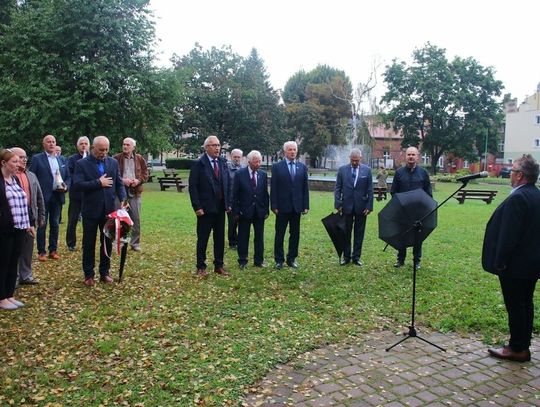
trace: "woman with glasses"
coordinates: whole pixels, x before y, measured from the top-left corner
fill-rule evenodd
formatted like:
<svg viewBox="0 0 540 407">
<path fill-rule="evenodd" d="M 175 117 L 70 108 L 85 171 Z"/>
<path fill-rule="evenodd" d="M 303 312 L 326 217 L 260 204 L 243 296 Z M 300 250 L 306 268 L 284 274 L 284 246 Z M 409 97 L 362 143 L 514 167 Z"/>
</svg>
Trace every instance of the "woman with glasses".
<svg viewBox="0 0 540 407">
<path fill-rule="evenodd" d="M 16 283 L 18 264 L 22 243 L 26 233 L 35 234 L 34 227 L 30 226 L 30 221 L 26 194 L 19 184 L 16 177 L 19 167 L 19 157 L 11 150 L 3 148 L 0 152 L 0 162 L 3 182 L 0 182 L 0 252 L 4 257 L 0 265 L 0 310 L 15 310 L 25 305 L 13 297 Z"/>
</svg>

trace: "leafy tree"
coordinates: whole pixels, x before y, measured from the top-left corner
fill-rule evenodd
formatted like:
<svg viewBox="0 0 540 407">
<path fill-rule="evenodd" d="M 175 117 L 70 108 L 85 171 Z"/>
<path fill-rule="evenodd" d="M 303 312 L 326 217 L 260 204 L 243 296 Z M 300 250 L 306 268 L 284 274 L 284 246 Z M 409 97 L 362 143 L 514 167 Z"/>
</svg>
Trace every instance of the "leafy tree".
<svg viewBox="0 0 540 407">
<path fill-rule="evenodd" d="M 38 149 L 43 135 L 49 133 L 54 134 L 60 144 L 72 149 L 77 138 L 82 135 L 106 134 L 111 140 L 111 146 L 120 146 L 121 139 L 127 135 L 135 135 L 142 149 L 165 145 L 174 116 L 174 109 L 182 92 L 172 74 L 152 68 L 154 33 L 153 23 L 149 19 L 148 0 L 37 0 L 23 2 L 13 11 L 0 39 L 0 144 L 18 144 L 34 151 Z"/>
<path fill-rule="evenodd" d="M 266 154 L 274 154 L 283 134 L 282 130 L 283 116 L 282 110 L 279 106 L 279 96 L 269 83 L 264 63 L 254 48 L 248 57 L 244 58 L 233 52 L 231 48 L 226 46 L 218 49 L 214 47 L 209 50 L 204 50 L 197 43 L 195 48 L 183 57 L 175 57 L 174 62 L 177 70 L 184 72 L 188 91 L 186 103 L 180 107 L 181 121 L 177 129 L 177 134 L 188 133 L 192 136 L 188 138 L 176 137 L 177 147 L 193 153 L 199 152 L 204 139 L 211 134 L 216 134 L 222 143 L 226 143 L 233 148 L 237 147 L 246 151 L 257 149 Z"/>
<path fill-rule="evenodd" d="M 351 118 L 352 86 L 349 79 L 343 71 L 324 65 L 320 65 L 310 72 L 300 71 L 294 74 L 288 81 L 284 88 L 283 97 L 287 114 L 287 122 L 296 139 L 300 139 L 302 149 L 309 154 L 313 161 L 317 162 L 328 144 L 344 144 L 348 120 Z"/>
<path fill-rule="evenodd" d="M 422 144 L 422 149 L 430 154 L 432 161 L 432 172 L 436 173 L 436 164 L 443 153 L 451 153 L 469 159 L 475 159 L 478 155 L 478 147 L 482 148 L 487 131 L 491 151 L 496 153 L 498 132 L 502 118 L 501 106 L 494 98 L 501 95 L 502 83 L 494 78 L 493 68 L 489 67 L 485 68 L 472 58 L 465 59 L 457 57 L 449 63 L 445 55 L 445 50 L 427 43 L 422 49 L 416 49 L 413 53 L 413 64 L 409 66 L 402 62 L 395 61 L 385 70 L 384 77 L 388 90 L 382 99 L 390 108 L 386 118 L 387 123 L 391 123 L 397 129 L 402 129 L 404 134 L 403 147 L 410 145 L 418 146 Z"/>
</svg>

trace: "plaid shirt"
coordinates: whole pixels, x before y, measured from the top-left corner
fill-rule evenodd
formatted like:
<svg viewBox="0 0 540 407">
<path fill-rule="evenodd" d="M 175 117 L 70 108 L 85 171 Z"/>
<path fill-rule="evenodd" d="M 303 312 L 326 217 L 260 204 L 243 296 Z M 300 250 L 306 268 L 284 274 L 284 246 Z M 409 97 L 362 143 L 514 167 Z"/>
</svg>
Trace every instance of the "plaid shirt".
<svg viewBox="0 0 540 407">
<path fill-rule="evenodd" d="M 19 229 L 26 229 L 30 227 L 30 223 L 28 209 L 28 204 L 26 194 L 16 181 L 13 177 L 11 183 L 6 181 L 5 184 L 6 197 L 12 213 L 14 228 Z"/>
</svg>

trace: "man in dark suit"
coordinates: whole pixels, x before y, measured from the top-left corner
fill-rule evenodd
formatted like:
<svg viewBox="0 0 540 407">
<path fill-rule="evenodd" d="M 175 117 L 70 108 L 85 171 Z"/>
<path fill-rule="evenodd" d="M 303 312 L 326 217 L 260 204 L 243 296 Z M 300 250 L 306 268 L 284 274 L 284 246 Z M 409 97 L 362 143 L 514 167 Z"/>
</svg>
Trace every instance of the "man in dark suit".
<svg viewBox="0 0 540 407">
<path fill-rule="evenodd" d="M 248 167 L 243 167 L 236 172 L 233 182 L 232 213 L 235 218 L 238 222 L 238 239 L 237 243 L 238 261 L 241 268 L 245 268 L 248 260 L 248 250 L 251 224 L 253 225 L 254 233 L 254 265 L 257 267 L 263 267 L 264 261 L 264 223 L 269 214 L 269 199 L 267 177 L 267 173 L 260 169 L 262 157 L 259 151 L 253 150 L 247 155 Z"/>
<path fill-rule="evenodd" d="M 60 216 L 62 207 L 65 201 L 65 194 L 70 181 L 70 177 L 66 161 L 55 155 L 56 145 L 56 141 L 55 137 L 51 135 L 46 135 L 43 140 L 44 151 L 33 156 L 29 167 L 29 171 L 33 172 L 38 178 L 44 199 L 45 207 L 45 221 L 44 225 L 38 228 L 37 237 L 38 261 L 47 261 L 45 240 L 47 221 L 49 224 L 49 243 L 48 248 L 49 254 L 49 258 L 56 260 L 60 258 L 57 252 Z"/>
<path fill-rule="evenodd" d="M 540 191 L 535 185 L 539 175 L 539 165 L 531 155 L 525 155 L 514 162 L 510 178 L 513 189 L 509 196 L 500 204 L 491 217 L 486 227 L 482 256 L 482 265 L 485 270 L 498 276 L 508 316 L 510 335 L 509 345 L 499 349 L 488 349 L 489 354 L 497 358 L 521 362 L 529 361 L 531 357 L 529 349 L 532 335 L 534 310 L 533 296 L 537 280 L 540 276 Z"/>
<path fill-rule="evenodd" d="M 125 190 L 118 169 L 118 162 L 112 158 L 107 156 L 109 149 L 109 140 L 104 136 L 96 136 L 93 141 L 91 154 L 85 158 L 76 162 L 73 183 L 74 189 L 82 192 L 83 236 L 82 240 L 83 258 L 82 264 L 85 278 L 84 284 L 91 287 L 95 284 L 94 279 L 96 232 L 100 231 L 100 257 L 99 270 L 101 282 L 112 283 L 114 279 L 109 275 L 110 259 L 107 254 L 111 255 L 112 245 L 111 239 L 105 239 L 103 235 L 103 227 L 107 220 L 107 215 L 117 209 L 115 200 L 124 201 L 126 197 Z"/>
<path fill-rule="evenodd" d="M 285 260 L 288 266 L 294 268 L 298 267 L 297 261 L 300 233 L 300 219 L 302 214 L 307 214 L 309 210 L 309 193 L 307 167 L 296 159 L 298 149 L 296 141 L 289 141 L 284 144 L 283 148 L 285 159 L 272 165 L 271 188 L 271 208 L 276 216 L 275 229 L 274 254 L 277 269 L 281 269 Z M 288 225 L 289 227 L 289 244 L 286 260 L 284 253 L 284 237 Z"/>
<path fill-rule="evenodd" d="M 432 196 L 432 190 L 429 175 L 425 169 L 418 166 L 419 152 L 416 147 L 409 147 L 406 151 L 406 165 L 398 169 L 395 174 L 392 183 L 391 190 L 391 194 L 405 192 L 417 189 L 423 189 L 428 195 Z M 419 269 L 422 255 L 422 242 L 413 246 L 413 260 L 417 269 Z M 398 250 L 397 260 L 393 267 L 399 268 L 404 265 L 406 254 L 406 248 Z"/>
<path fill-rule="evenodd" d="M 82 204 L 82 191 L 76 191 L 68 184 L 69 193 L 68 220 L 66 234 L 66 242 L 69 251 L 74 251 L 76 246 L 76 230 L 81 212 Z M 88 155 L 90 144 L 88 137 L 84 136 L 78 138 L 76 147 L 78 151 L 68 158 L 68 168 L 72 182 L 76 162 Z"/>
<path fill-rule="evenodd" d="M 353 264 L 361 266 L 361 253 L 366 223 L 366 218 L 373 209 L 373 182 L 371 169 L 367 166 L 361 163 L 362 154 L 359 149 L 352 149 L 349 156 L 350 160 L 350 164 L 342 166 L 338 170 L 334 193 L 335 202 L 334 207 L 345 217 L 346 231 L 346 243 L 344 248 L 343 257 L 339 263 L 343 266 L 349 264 L 352 258 Z M 354 227 L 354 243 L 351 255 L 351 235 Z"/>
<path fill-rule="evenodd" d="M 220 157 L 221 144 L 216 136 L 208 136 L 204 143 L 205 152 L 192 166 L 189 177 L 189 190 L 192 206 L 197 218 L 197 247 L 196 251 L 197 261 L 197 275 L 202 278 L 207 277 L 206 251 L 211 231 L 213 234 L 214 258 L 214 271 L 219 274 L 225 276 L 230 274 L 224 269 L 225 213 L 231 211 L 230 196 L 229 172 L 225 160 Z"/>
</svg>

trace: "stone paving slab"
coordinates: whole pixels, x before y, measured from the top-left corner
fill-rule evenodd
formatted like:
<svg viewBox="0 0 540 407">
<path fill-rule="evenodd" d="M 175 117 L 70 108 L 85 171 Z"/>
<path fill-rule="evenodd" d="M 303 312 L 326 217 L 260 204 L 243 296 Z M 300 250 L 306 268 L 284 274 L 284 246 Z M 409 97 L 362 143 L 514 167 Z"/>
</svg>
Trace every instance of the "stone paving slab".
<svg viewBox="0 0 540 407">
<path fill-rule="evenodd" d="M 534 338 L 531 348 L 533 360 L 527 363 L 500 361 L 487 355 L 487 346 L 477 338 L 471 337 L 465 338 L 453 333 L 447 334 L 417 332 L 425 339 L 447 350 L 444 352 L 416 338 L 410 338 L 388 351 L 384 350 L 402 338 L 391 332 L 369 333 L 356 344 L 335 344 L 306 353 L 272 371 L 246 397 L 242 405 L 259 407 L 272 406 L 293 406 L 304 407 L 327 406 L 428 406 L 432 407 L 443 406 L 540 406 L 540 362 L 534 357 L 540 357 L 540 339 Z"/>
</svg>

